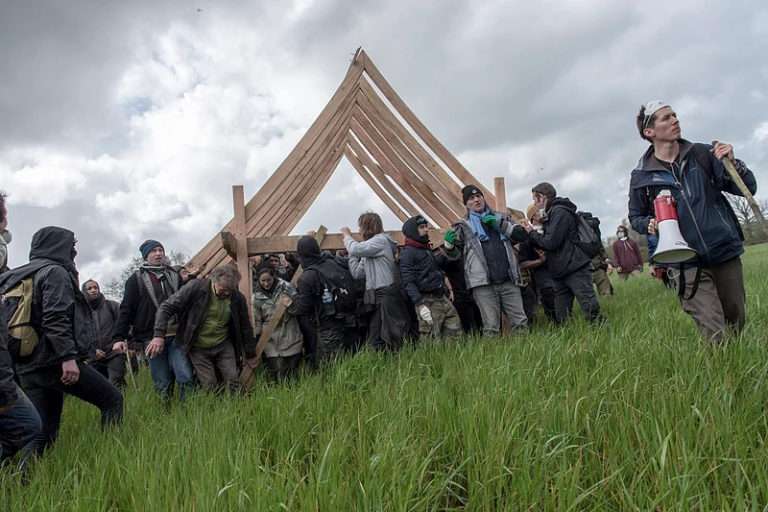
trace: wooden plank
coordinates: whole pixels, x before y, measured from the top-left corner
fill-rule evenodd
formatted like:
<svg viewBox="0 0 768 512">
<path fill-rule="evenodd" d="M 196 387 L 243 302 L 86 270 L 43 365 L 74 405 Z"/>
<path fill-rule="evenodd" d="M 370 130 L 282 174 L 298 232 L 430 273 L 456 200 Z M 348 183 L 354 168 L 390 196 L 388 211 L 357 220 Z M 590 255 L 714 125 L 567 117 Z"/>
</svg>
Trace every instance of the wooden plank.
<svg viewBox="0 0 768 512">
<path fill-rule="evenodd" d="M 280 300 L 277 305 L 270 320 L 263 329 L 256 346 L 254 357 L 244 360 L 243 367 L 240 376 L 240 382 L 243 389 L 247 391 L 252 387 L 254 378 L 254 370 L 260 364 L 263 352 L 273 333 L 282 320 L 290 304 L 290 300 Z M 320 245 L 325 237 L 327 230 L 324 226 L 320 226 L 314 236 Z M 304 269 L 300 267 L 295 273 L 292 279 L 291 284 L 295 287 Z"/>
<path fill-rule="evenodd" d="M 301 235 L 275 235 L 266 237 L 256 237 L 248 238 L 247 246 L 249 255 L 252 256 L 278 253 L 295 252 L 299 240 Z M 334 251 L 344 249 L 343 239 L 343 235 L 338 233 L 328 233 L 319 244 L 322 251 Z M 430 229 L 429 235 L 431 243 L 436 247 L 442 244 L 445 230 L 437 229 Z M 393 231 L 384 231 L 400 245 L 404 245 L 404 236 L 401 231 L 391 230 Z M 359 234 L 353 234 L 357 239 L 361 239 Z"/>
<path fill-rule="evenodd" d="M 227 255 L 234 258 L 237 254 L 237 242 L 235 236 L 229 231 L 221 231 L 220 234 L 222 248 L 226 251 Z"/>
<path fill-rule="evenodd" d="M 390 196 L 394 198 L 410 217 L 419 214 L 419 210 L 400 190 L 383 171 L 380 166 L 358 142 L 354 137 L 350 137 L 348 143 L 353 152 L 356 154 L 370 174 L 376 179 L 381 186 Z"/>
<path fill-rule="evenodd" d="M 274 220 L 274 210 L 270 216 L 267 211 L 262 210 L 283 199 L 294 196 L 301 192 L 301 186 L 296 183 L 297 179 L 304 178 L 312 172 L 313 164 L 330 148 L 328 137 L 338 137 L 340 131 L 347 122 L 344 116 L 348 115 L 354 105 L 355 89 L 347 96 L 344 110 L 335 113 L 332 123 L 324 128 L 326 132 L 322 144 L 315 145 L 306 153 L 315 159 L 310 161 L 309 156 L 294 169 L 288 169 L 284 172 L 291 174 L 287 180 L 283 180 L 279 187 L 275 189 L 271 196 L 264 196 L 269 189 L 262 187 L 250 202 L 261 202 L 261 207 L 253 213 L 259 218 L 251 218 L 248 225 L 248 235 L 261 235 L 267 233 L 261 224 Z M 222 263 L 226 257 L 225 251 L 219 247 L 215 253 L 211 255 L 205 263 L 209 270 Z M 230 228 L 229 223 L 224 229 Z"/>
<path fill-rule="evenodd" d="M 439 227 L 450 225 L 452 217 L 448 215 L 436 207 L 433 195 L 428 191 L 424 192 L 415 186 L 409 178 L 396 164 L 390 160 L 389 155 L 385 154 L 379 144 L 386 147 L 386 143 L 367 119 L 363 116 L 353 116 L 351 123 L 352 131 L 358 138 L 363 146 L 379 164 L 384 172 L 391 176 L 402 190 L 407 194 L 415 205 Z"/>
<path fill-rule="evenodd" d="M 409 217 L 395 201 L 394 199 L 389 196 L 373 177 L 365 168 L 360 160 L 353 152 L 351 148 L 347 145 L 344 150 L 344 154 L 350 163 L 360 176 L 389 209 L 396 215 L 401 222 L 405 222 Z"/>
<path fill-rule="evenodd" d="M 249 317 L 252 326 L 253 324 L 252 295 L 252 280 L 251 267 L 248 254 L 247 246 L 244 189 L 242 185 L 232 186 L 234 215 L 233 235 L 235 239 L 236 253 L 236 263 L 238 271 L 240 275 L 239 289 L 245 298 L 248 305 Z"/>
<path fill-rule="evenodd" d="M 265 202 L 265 200 L 273 196 L 277 187 L 291 172 L 298 162 L 308 154 L 316 144 L 321 134 L 329 128 L 329 122 L 345 99 L 349 96 L 350 92 L 354 93 L 363 71 L 362 54 L 358 51 L 344 78 L 326 105 L 293 149 L 257 193 L 246 205 L 246 217 L 249 222 L 256 214 L 255 210 Z M 215 255 L 220 262 L 224 257 L 224 252 L 221 248 L 218 235 L 212 238 L 197 255 L 191 259 L 191 263 L 203 271 L 207 266 L 213 268 L 208 263 Z M 232 220 L 224 226 L 223 230 L 231 229 Z"/>
<path fill-rule="evenodd" d="M 507 206 L 506 197 L 505 181 L 504 177 L 494 177 L 495 203 L 495 210 L 501 212 L 506 213 Z"/>
<path fill-rule="evenodd" d="M 407 105 L 394 90 L 367 55 L 363 49 L 359 55 L 366 72 L 376 86 L 383 94 L 396 110 L 439 159 L 443 161 L 446 165 L 459 179 L 463 183 L 476 185 L 482 190 L 486 198 L 495 202 L 495 196 L 488 190 L 452 155 L 415 115 Z"/>
<path fill-rule="evenodd" d="M 363 79 L 360 83 L 360 88 L 365 98 L 366 103 L 370 104 L 379 114 L 387 125 L 401 140 L 405 145 L 425 166 L 456 198 L 463 210 L 461 189 L 461 185 L 449 175 L 445 168 L 435 160 L 431 154 L 425 150 L 422 144 L 402 123 L 391 111 L 375 91 L 368 81 Z"/>
<path fill-rule="evenodd" d="M 407 148 L 391 129 L 367 100 L 363 99 L 359 107 L 388 143 L 393 152 L 411 173 L 414 179 L 424 183 L 430 190 L 435 197 L 434 201 L 442 203 L 455 219 L 463 215 L 463 210 L 460 206 L 461 201 L 445 186 L 429 172 L 426 168 Z"/>
</svg>

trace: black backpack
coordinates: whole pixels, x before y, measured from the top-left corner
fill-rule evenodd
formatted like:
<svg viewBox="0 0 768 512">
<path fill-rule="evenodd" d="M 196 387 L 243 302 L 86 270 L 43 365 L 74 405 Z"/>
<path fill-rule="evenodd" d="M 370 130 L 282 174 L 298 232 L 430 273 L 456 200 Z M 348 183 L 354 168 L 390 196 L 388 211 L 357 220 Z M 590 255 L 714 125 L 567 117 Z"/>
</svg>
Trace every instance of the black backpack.
<svg viewBox="0 0 768 512">
<path fill-rule="evenodd" d="M 333 305 L 333 313 L 337 316 L 352 314 L 356 312 L 358 296 L 358 288 L 349 270 L 332 259 L 327 259 L 312 267 L 317 273 L 324 288 L 323 293 L 324 297 L 323 302 L 331 301 Z"/>
<path fill-rule="evenodd" d="M 573 243 L 582 250 L 589 258 L 593 258 L 599 254 L 602 247 L 602 242 L 599 228 L 600 220 L 588 212 L 576 212 L 577 229 L 577 233 Z"/>
</svg>

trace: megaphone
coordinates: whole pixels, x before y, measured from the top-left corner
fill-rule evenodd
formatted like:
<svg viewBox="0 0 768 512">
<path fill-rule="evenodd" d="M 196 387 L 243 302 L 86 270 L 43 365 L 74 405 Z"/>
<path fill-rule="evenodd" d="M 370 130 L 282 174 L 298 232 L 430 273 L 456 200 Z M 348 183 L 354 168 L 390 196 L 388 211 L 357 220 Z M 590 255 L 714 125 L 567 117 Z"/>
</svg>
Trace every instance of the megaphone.
<svg viewBox="0 0 768 512">
<path fill-rule="evenodd" d="M 665 189 L 661 191 L 654 201 L 654 206 L 657 223 L 657 227 L 659 242 L 656 250 L 651 258 L 654 263 L 665 264 L 681 263 L 695 258 L 698 253 L 687 244 L 680 231 L 676 206 L 670 190 Z"/>
</svg>

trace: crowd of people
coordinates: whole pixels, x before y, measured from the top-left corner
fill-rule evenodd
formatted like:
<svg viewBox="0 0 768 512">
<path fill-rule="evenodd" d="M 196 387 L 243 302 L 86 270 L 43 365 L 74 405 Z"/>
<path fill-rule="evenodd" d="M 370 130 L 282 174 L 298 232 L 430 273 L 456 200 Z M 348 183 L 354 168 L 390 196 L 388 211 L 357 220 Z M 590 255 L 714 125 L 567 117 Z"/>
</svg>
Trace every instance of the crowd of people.
<svg viewBox="0 0 768 512">
<path fill-rule="evenodd" d="M 461 189 L 466 215 L 445 231 L 440 244 L 431 245 L 429 220 L 417 215 L 402 225 L 404 243 L 400 247 L 384 230 L 380 215 L 368 211 L 358 218 L 359 236 L 342 227 L 344 249 L 332 254 L 322 251 L 314 235 L 301 236 L 294 253 L 265 256 L 254 265 L 251 301 L 239 291 L 240 274 L 232 264 L 219 267 L 198 278 L 194 269 L 170 267 L 161 241 L 147 240 L 138 248 L 144 263 L 127 279 L 120 304 L 104 297 L 98 283 L 91 279 L 79 284 L 75 233 L 61 227 L 45 227 L 33 234 L 28 263 L 9 270 L 6 266 L 6 244 L 10 241 L 5 195 L 0 195 L 0 295 L 0 458 L 5 462 L 16 456 L 22 469 L 57 439 L 65 393 L 98 407 L 104 429 L 122 422 L 125 384 L 145 359 L 157 394 L 166 405 L 196 390 L 239 392 L 241 368 L 261 356 L 269 378 L 277 383 L 294 377 L 303 364 L 314 370 L 358 349 L 396 352 L 409 340 L 444 340 L 468 333 L 495 337 L 504 331 L 522 336 L 537 322 L 561 325 L 569 319 L 575 299 L 587 321 L 600 325 L 605 321 L 597 296 L 614 293 L 606 270 L 614 266 L 622 280 L 643 269 L 643 259 L 626 226 L 619 226 L 609 259 L 601 241 L 598 218 L 582 212 L 550 183 L 542 182 L 531 188 L 532 202 L 523 218 L 490 207 L 480 187 L 470 184 Z M 744 250 L 738 222 L 722 192 L 739 193 L 722 166 L 721 158 L 732 159 L 750 190 L 757 189 L 754 176 L 726 144 L 693 144 L 681 138 L 678 119 L 669 104 L 650 101 L 637 116 L 638 132 L 652 144 L 631 174 L 629 216 L 633 229 L 644 236 L 657 233 L 652 200 L 663 189 L 671 189 L 679 206 L 679 221 L 683 235 L 698 254 L 696 262 L 667 269 L 681 288 L 681 304 L 707 339 L 719 343 L 730 329 L 739 332 L 746 322 L 740 256 Z M 269 342 L 260 355 L 257 342 L 265 332 Z"/>
</svg>

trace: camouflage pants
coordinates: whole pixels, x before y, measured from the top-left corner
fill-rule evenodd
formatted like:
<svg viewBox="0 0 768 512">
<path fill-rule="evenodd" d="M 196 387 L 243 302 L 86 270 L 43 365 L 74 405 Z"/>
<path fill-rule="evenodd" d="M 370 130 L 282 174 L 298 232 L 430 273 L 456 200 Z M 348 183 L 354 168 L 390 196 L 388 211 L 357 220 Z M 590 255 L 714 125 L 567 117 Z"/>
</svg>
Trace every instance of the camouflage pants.
<svg viewBox="0 0 768 512">
<path fill-rule="evenodd" d="M 417 311 L 418 325 L 420 338 L 435 338 L 439 339 L 459 336 L 463 331 L 460 319 L 456 310 L 452 303 L 444 296 L 440 297 L 432 296 L 423 296 L 423 303 L 429 308 L 433 321 L 432 326 L 425 322 L 418 314 L 418 308 Z"/>
<path fill-rule="evenodd" d="M 599 269 L 592 272 L 592 280 L 597 289 L 599 296 L 606 296 L 613 295 L 613 288 L 607 273 L 604 269 Z"/>
</svg>

